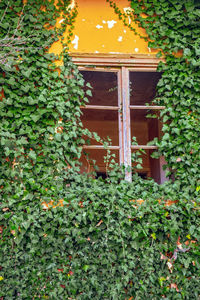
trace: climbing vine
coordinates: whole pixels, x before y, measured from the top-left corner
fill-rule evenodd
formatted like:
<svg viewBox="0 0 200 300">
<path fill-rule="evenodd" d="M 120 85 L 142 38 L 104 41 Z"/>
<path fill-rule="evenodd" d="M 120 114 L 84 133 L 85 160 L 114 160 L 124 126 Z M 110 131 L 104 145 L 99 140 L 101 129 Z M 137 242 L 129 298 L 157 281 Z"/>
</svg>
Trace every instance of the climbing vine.
<svg viewBox="0 0 200 300">
<path fill-rule="evenodd" d="M 73 34 L 73 28 L 78 9 L 69 1 L 55 1 L 42 0 L 14 1 L 0 0 L 0 80 L 1 84 L 0 111 L 0 299 L 130 299 L 199 299 L 200 292 L 199 271 L 199 243 L 200 237 L 199 210 L 199 104 L 197 96 L 199 90 L 198 65 L 198 43 L 199 29 L 197 25 L 198 6 L 195 2 L 161 1 L 131 1 L 132 9 L 129 14 L 132 22 L 127 21 L 127 15 L 121 13 L 113 1 L 109 1 L 127 27 L 134 30 L 133 21 L 144 27 L 150 39 L 149 46 L 161 49 L 160 55 L 165 55 L 166 63 L 159 67 L 163 74 L 158 87 L 157 104 L 167 106 L 162 114 L 164 137 L 158 142 L 159 154 L 165 154 L 169 173 L 174 179 L 159 186 L 152 179 L 144 180 L 134 173 L 132 184 L 123 180 L 123 171 L 113 163 L 107 179 L 97 178 L 79 173 L 79 160 L 84 142 L 83 134 L 99 139 L 96 135 L 83 128 L 80 118 L 81 114 L 80 106 L 87 102 L 87 95 L 91 95 L 90 85 L 86 85 L 76 66 L 72 63 L 67 53 L 69 43 Z M 50 52 L 50 47 L 55 41 L 62 41 L 62 50 L 58 57 Z M 68 30 L 68 36 L 64 40 L 63 33 Z M 62 65 L 58 67 L 57 61 L 61 61 Z M 182 55 L 177 58 L 177 52 Z"/>
<path fill-rule="evenodd" d="M 2 14 L 1 41 L 10 41 L 8 45 L 3 48 L 4 56 L 1 66 L 2 100 L 0 104 L 1 110 L 0 114 L 1 118 L 1 185 L 5 206 L 11 197 L 17 201 L 22 198 L 25 203 L 34 198 L 39 200 L 43 197 L 57 197 L 63 189 L 59 188 L 66 183 L 70 168 L 76 168 L 75 160 L 80 156 L 80 146 L 83 142 L 80 121 L 80 107 L 84 94 L 82 90 L 83 80 L 74 66 L 63 52 L 60 56 L 64 61 L 64 65 L 58 70 L 54 62 L 58 57 L 48 51 L 51 45 L 60 38 L 69 25 L 69 33 L 67 41 L 63 41 L 63 49 L 69 41 L 76 11 L 67 11 L 69 1 L 58 1 L 56 7 L 53 1 L 29 1 L 25 4 L 21 1 L 8 2 L 2 0 L 0 4 Z M 59 17 L 63 18 L 60 28 L 55 25 Z M 23 40 L 22 47 L 18 42 Z"/>
<path fill-rule="evenodd" d="M 200 51 L 199 47 L 200 39 L 200 34 L 199 21 L 200 9 L 198 1 L 156 1 L 152 0 L 136 1 L 130 1 L 130 9 L 125 13 L 118 8 L 116 1 L 108 1 L 124 24 L 126 26 L 136 34 L 147 41 L 150 48 L 159 50 L 157 57 L 163 56 L 166 62 L 159 65 L 158 70 L 162 73 L 162 77 L 157 86 L 157 98 L 153 101 L 158 105 L 163 105 L 167 108 L 161 112 L 161 117 L 163 124 L 163 136 L 161 140 L 156 142 L 159 147 L 158 156 L 163 154 L 167 162 L 166 166 L 168 170 L 166 174 L 175 180 L 180 181 L 181 185 L 186 186 L 192 193 L 196 190 L 199 190 L 200 166 L 199 146 L 200 126 L 200 104 L 199 100 L 200 84 L 199 60 L 200 56 Z M 135 27 L 135 23 L 146 30 L 146 35 L 139 34 Z"/>
</svg>

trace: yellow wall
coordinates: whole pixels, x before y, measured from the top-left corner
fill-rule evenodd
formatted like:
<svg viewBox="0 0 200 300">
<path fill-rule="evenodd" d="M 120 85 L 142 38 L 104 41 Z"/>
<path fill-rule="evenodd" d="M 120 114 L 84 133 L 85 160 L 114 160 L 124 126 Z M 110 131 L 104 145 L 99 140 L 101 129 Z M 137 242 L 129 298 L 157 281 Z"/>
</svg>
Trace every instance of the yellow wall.
<svg viewBox="0 0 200 300">
<path fill-rule="evenodd" d="M 76 19 L 74 33 L 69 49 L 70 53 L 91 53 L 122 54 L 155 54 L 156 51 L 150 49 L 145 41 L 136 35 L 128 28 L 124 26 L 122 21 L 118 19 L 118 17 L 114 11 L 105 0 L 77 0 L 78 6 L 78 15 Z M 115 0 L 119 8 L 124 12 L 130 6 L 130 2 L 127 0 Z M 61 48 L 59 41 L 52 46 L 51 51 L 55 53 L 59 53 Z M 133 25 L 140 33 L 145 34 L 144 30 Z M 74 1 L 72 0 L 72 7 Z"/>
</svg>

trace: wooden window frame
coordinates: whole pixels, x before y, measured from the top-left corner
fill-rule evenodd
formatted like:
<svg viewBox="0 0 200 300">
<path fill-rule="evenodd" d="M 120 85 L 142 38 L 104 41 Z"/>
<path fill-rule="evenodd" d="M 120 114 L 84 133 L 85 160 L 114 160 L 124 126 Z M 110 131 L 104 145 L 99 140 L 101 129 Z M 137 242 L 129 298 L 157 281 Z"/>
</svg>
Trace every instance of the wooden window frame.
<svg viewBox="0 0 200 300">
<path fill-rule="evenodd" d="M 131 144 L 131 126 L 130 111 L 134 109 L 140 109 L 161 110 L 165 108 L 164 106 L 149 105 L 148 107 L 143 105 L 130 105 L 130 91 L 129 86 L 130 80 L 129 78 L 130 72 L 156 72 L 159 62 L 163 60 L 154 57 L 142 56 L 133 57 L 124 55 L 113 55 L 115 56 L 107 55 L 100 56 L 92 55 L 76 55 L 72 55 L 72 60 L 78 67 L 80 71 L 88 71 L 117 72 L 118 76 L 118 106 L 107 106 L 87 105 L 83 107 L 83 109 L 106 110 L 118 110 L 119 136 L 119 146 L 109 146 L 108 148 L 112 150 L 119 150 L 120 163 L 126 166 L 125 178 L 128 182 L 132 180 L 132 174 L 127 167 L 131 165 L 131 150 L 139 149 L 150 150 L 157 149 L 156 146 L 141 145 L 133 146 Z M 98 145 L 89 145 L 83 147 L 86 149 L 104 149 L 104 146 Z"/>
</svg>

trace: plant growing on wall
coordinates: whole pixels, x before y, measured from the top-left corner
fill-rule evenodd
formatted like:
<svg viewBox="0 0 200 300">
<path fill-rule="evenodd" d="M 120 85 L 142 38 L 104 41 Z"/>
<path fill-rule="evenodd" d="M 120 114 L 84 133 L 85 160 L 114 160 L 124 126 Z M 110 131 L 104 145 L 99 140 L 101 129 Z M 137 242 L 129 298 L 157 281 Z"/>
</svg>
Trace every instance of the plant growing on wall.
<svg viewBox="0 0 200 300">
<path fill-rule="evenodd" d="M 153 101 L 159 105 L 163 105 L 167 108 L 161 112 L 161 118 L 163 122 L 163 136 L 161 140 L 156 142 L 159 147 L 158 156 L 163 154 L 167 162 L 167 175 L 173 179 L 179 181 L 182 186 L 187 188 L 191 193 L 199 190 L 200 166 L 199 152 L 200 114 L 199 94 L 200 90 L 199 55 L 200 57 L 199 44 L 200 40 L 199 15 L 200 11 L 198 1 L 166 1 L 147 0 L 141 1 L 130 1 L 130 9 L 125 13 L 118 8 L 116 1 L 107 0 L 124 24 L 126 26 L 136 34 L 148 42 L 148 47 L 159 50 L 157 57 L 164 56 L 166 62 L 159 65 L 158 70 L 162 72 L 162 77 L 158 84 L 157 89 L 158 97 Z M 146 30 L 146 35 L 139 34 L 135 28 L 135 23 Z"/>
<path fill-rule="evenodd" d="M 160 151 L 165 154 L 170 172 L 174 174 L 175 182 L 169 182 L 160 186 L 151 180 L 142 180 L 135 173 L 132 184 L 120 178 L 121 172 L 113 170 L 107 180 L 97 179 L 80 174 L 77 159 L 81 154 L 81 147 L 84 143 L 82 137 L 83 133 L 90 134 L 82 126 L 80 119 L 80 107 L 86 100 L 83 89 L 84 81 L 64 50 L 59 58 L 48 52 L 51 43 L 61 38 L 64 48 L 69 44 L 77 9 L 69 10 L 69 1 L 58 1 L 56 6 L 53 1 L 28 0 L 24 7 L 23 1 L 11 1 L 1 0 L 0 5 L 1 33 L 0 40 L 12 37 L 16 29 L 15 36 L 25 41 L 23 47 L 8 45 L 3 50 L 6 60 L 1 62 L 0 81 L 3 87 L 0 105 L 0 289 L 0 299 L 127 299 L 198 299 L 200 294 L 199 269 L 199 247 L 200 233 L 199 229 L 198 168 L 198 149 L 195 148 L 198 143 L 198 106 L 196 100 L 197 60 L 194 54 L 195 49 L 191 41 L 181 58 L 176 59 L 170 52 L 166 56 L 167 63 L 162 68 L 164 74 L 159 85 L 160 103 L 166 106 L 163 116 L 165 126 L 163 139 L 158 143 Z M 143 9 L 140 2 L 133 4 L 133 9 L 139 8 L 135 18 L 138 23 Z M 194 14 L 189 8 L 190 22 L 196 26 L 196 10 Z M 155 17 L 152 11 L 159 5 L 148 6 L 150 17 Z M 62 40 L 62 33 L 69 28 L 68 40 Z M 55 63 L 58 58 L 63 59 L 63 66 L 58 68 Z M 185 17 L 180 7 L 178 17 L 185 21 Z M 190 75 L 194 83 L 182 79 Z M 186 127 L 173 127 L 173 122 Z M 176 96 L 174 79 L 178 83 Z M 160 11 L 164 13 L 164 9 L 163 0 Z M 192 151 L 186 148 L 186 140 Z M 197 31 L 195 26 L 194 35 L 197 39 Z M 64 21 L 55 23 L 58 18 Z M 16 26 L 20 19 L 20 27 Z M 183 96 L 185 100 L 178 101 Z"/>
<path fill-rule="evenodd" d="M 73 159 L 80 156 L 80 150 L 78 146 L 82 143 L 79 122 L 81 98 L 85 95 L 82 91 L 83 81 L 77 70 L 66 57 L 64 65 L 58 71 L 54 62 L 58 57 L 48 52 L 49 47 L 59 38 L 66 29 L 67 25 L 72 26 L 76 11 L 68 12 L 65 8 L 70 3 L 59 1 L 56 7 L 52 1 L 30 1 L 25 5 L 20 1 L 11 2 L 1 1 L 0 5 L 2 14 L 1 41 L 11 41 L 3 48 L 4 58 L 1 62 L 1 83 L 3 87 L 1 105 L 1 179 L 4 201 L 7 202 L 10 196 L 27 201 L 34 197 L 49 196 L 55 197 L 60 191 L 60 187 L 64 182 L 70 168 L 75 166 Z M 63 24 L 58 29 L 56 22 L 62 11 Z M 24 43 L 24 47 L 14 46 L 21 41 Z"/>
</svg>

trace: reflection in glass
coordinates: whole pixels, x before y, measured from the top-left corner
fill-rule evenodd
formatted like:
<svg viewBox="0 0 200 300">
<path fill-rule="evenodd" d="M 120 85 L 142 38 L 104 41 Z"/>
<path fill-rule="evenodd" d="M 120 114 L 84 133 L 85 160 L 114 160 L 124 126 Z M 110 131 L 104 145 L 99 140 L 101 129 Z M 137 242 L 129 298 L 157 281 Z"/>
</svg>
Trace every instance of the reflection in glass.
<svg viewBox="0 0 200 300">
<path fill-rule="evenodd" d="M 144 105 L 147 103 L 151 103 L 151 102 L 154 98 L 156 94 L 156 87 L 158 82 L 161 77 L 161 73 L 155 72 L 130 72 L 130 105 Z"/>
<path fill-rule="evenodd" d="M 157 183 L 161 183 L 162 179 L 161 177 L 161 173 L 163 173 L 162 168 L 162 164 L 161 159 L 155 159 L 151 157 L 152 153 L 155 151 L 153 150 L 145 150 L 145 153 L 143 153 L 139 156 L 142 158 L 142 169 L 135 169 L 136 165 L 136 163 L 134 164 L 133 162 L 133 168 L 139 175 L 140 176 L 145 179 L 149 177 L 153 178 Z M 137 150 L 132 150 L 132 153 L 136 151 Z"/>
<path fill-rule="evenodd" d="M 104 173 L 107 172 L 108 168 L 108 163 L 106 163 L 105 158 L 106 154 L 107 156 L 107 151 L 103 149 L 84 149 L 82 153 L 82 155 L 80 161 L 82 164 L 81 168 L 81 172 L 90 172 L 95 171 Z M 109 150 L 111 151 L 112 159 L 114 158 L 115 162 L 119 164 L 119 151 L 117 150 Z"/>
<path fill-rule="evenodd" d="M 161 133 L 161 122 L 156 118 L 149 118 L 146 116 L 151 115 L 157 116 L 160 113 L 157 111 L 150 111 L 145 109 L 143 110 L 131 110 L 131 137 L 135 136 L 138 144 L 141 145 L 145 145 L 150 141 L 152 141 L 155 137 L 159 137 Z"/>
<path fill-rule="evenodd" d="M 83 108 L 83 114 L 81 118 L 84 127 L 88 129 L 92 132 L 96 132 L 102 139 L 107 139 L 108 136 L 111 140 L 113 146 L 117 146 L 119 145 L 119 141 L 118 120 L 118 113 L 117 111 L 105 110 L 96 110 L 90 109 L 84 110 Z M 91 140 L 91 144 L 94 145 L 94 144 L 98 145 L 100 144 L 94 141 L 96 140 Z"/>
<path fill-rule="evenodd" d="M 113 106 L 118 106 L 118 88 L 117 73 L 115 72 L 92 71 L 91 71 L 81 71 L 82 76 L 83 75 L 85 82 L 85 84 L 89 82 L 92 87 L 92 97 L 88 97 L 89 102 L 88 105 Z"/>
</svg>

